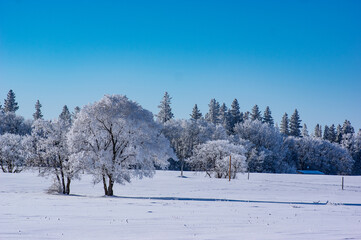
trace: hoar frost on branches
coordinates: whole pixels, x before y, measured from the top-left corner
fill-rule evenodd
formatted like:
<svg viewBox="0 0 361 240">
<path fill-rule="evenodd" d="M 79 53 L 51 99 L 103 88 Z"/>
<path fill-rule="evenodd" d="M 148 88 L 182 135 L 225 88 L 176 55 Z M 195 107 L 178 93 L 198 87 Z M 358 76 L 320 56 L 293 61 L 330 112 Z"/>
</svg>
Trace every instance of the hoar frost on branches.
<svg viewBox="0 0 361 240">
<path fill-rule="evenodd" d="M 246 151 L 243 146 L 239 145 L 235 145 L 231 143 L 227 140 L 217 140 L 213 141 L 210 141 L 196 146 L 194 150 L 193 156 L 188 159 L 187 160 L 193 169 L 196 170 L 205 171 L 210 178 L 213 173 L 216 178 L 225 178 L 229 177 L 229 159 L 231 155 L 231 177 L 235 179 L 237 172 L 244 172 L 246 168 L 246 161 L 245 153 Z"/>
<path fill-rule="evenodd" d="M 15 135 L 17 134 L 4 133 L 6 134 L 0 135 L 0 166 L 3 172 L 16 173 L 21 172 L 25 165 L 25 161 L 27 153 L 25 147 L 27 136 Z"/>
<path fill-rule="evenodd" d="M 174 155 L 169 145 L 169 141 L 160 133 L 162 127 L 153 120 L 153 114 L 134 102 L 129 100 L 127 97 L 118 95 L 106 95 L 99 101 L 84 107 L 78 114 L 69 134 L 69 144 L 73 153 L 70 159 L 78 159 L 88 172 L 94 176 L 94 182 L 102 182 L 103 184 L 105 195 L 112 196 L 114 183 L 118 183 L 122 184 L 130 181 L 132 177 L 152 177 L 155 172 L 155 165 L 164 168 L 168 165 L 167 159 Z"/>
</svg>

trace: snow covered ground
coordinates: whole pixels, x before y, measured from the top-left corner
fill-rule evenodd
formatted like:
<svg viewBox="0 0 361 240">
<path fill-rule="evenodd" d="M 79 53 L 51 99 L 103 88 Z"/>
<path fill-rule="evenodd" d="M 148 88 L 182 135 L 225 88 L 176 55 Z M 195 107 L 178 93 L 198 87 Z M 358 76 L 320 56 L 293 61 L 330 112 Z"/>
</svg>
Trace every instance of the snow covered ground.
<svg viewBox="0 0 361 240">
<path fill-rule="evenodd" d="M 341 176 L 290 175 L 286 174 L 251 174 L 247 181 L 247 174 L 239 174 L 237 180 L 211 179 L 200 173 L 185 172 L 186 178 L 178 178 L 179 172 L 158 171 L 153 179 L 134 180 L 131 184 L 115 186 L 115 197 L 104 197 L 101 184 L 93 185 L 90 176 L 83 176 L 82 180 L 73 182 L 71 187 L 72 196 L 46 194 L 46 190 L 51 184 L 51 179 L 37 177 L 37 173 L 27 172 L 16 174 L 8 174 L 0 173 L 0 239 L 108 239 L 233 239 L 361 239 L 361 177 L 345 176 L 345 190 L 341 190 Z"/>
</svg>

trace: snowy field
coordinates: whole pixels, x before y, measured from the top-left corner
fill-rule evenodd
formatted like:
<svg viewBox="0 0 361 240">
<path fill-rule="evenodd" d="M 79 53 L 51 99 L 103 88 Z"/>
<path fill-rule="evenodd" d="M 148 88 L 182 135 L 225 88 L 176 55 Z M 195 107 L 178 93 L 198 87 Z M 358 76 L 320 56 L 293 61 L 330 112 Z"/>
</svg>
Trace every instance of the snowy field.
<svg viewBox="0 0 361 240">
<path fill-rule="evenodd" d="M 292 175 L 280 174 L 251 174 L 249 181 L 246 174 L 240 174 L 237 180 L 211 179 L 200 173 L 185 172 L 186 178 L 178 178 L 179 172 L 158 171 L 153 179 L 134 180 L 131 184 L 115 186 L 115 197 L 104 197 L 101 184 L 93 185 L 90 176 L 83 176 L 82 181 L 73 181 L 71 191 L 73 195 L 67 196 L 46 194 L 46 190 L 51 184 L 51 179 L 37 177 L 37 173 L 25 172 L 18 174 L 8 174 L 0 173 L 0 240 L 17 239 L 143 239 L 261 239 L 361 239 L 361 177 L 345 176 L 345 190 L 341 190 L 341 176 Z"/>
</svg>

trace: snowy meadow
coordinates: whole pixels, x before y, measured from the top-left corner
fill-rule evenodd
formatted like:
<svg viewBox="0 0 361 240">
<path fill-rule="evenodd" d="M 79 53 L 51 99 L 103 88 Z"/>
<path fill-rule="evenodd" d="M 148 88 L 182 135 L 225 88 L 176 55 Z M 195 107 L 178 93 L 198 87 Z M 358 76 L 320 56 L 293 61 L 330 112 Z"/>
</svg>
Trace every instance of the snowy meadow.
<svg viewBox="0 0 361 240">
<path fill-rule="evenodd" d="M 73 182 L 71 195 L 48 194 L 49 180 L 37 176 L 37 171 L 27 171 L 17 174 L 8 174 L 0 173 L 0 239 L 157 239 L 361 239 L 361 176 L 345 176 L 345 189 L 341 190 L 341 176 L 251 173 L 248 180 L 246 174 L 239 174 L 237 178 L 231 180 L 210 178 L 204 173 L 185 172 L 186 178 L 179 178 L 179 172 L 171 171 L 157 171 L 153 178 L 137 179 L 126 185 L 115 185 L 116 196 L 106 198 L 101 184 L 93 185 L 91 175 L 84 175 L 81 181 L 77 180 Z"/>
</svg>

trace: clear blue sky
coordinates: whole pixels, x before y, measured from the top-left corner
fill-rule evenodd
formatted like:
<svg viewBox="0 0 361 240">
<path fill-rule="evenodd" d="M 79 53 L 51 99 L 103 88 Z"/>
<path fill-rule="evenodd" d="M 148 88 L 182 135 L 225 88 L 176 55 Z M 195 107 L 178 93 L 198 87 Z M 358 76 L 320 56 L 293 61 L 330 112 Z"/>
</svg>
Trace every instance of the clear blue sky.
<svg viewBox="0 0 361 240">
<path fill-rule="evenodd" d="M 210 99 L 214 98 L 229 105 L 235 97 L 239 100 L 242 111 L 250 110 L 255 103 L 263 110 L 268 104 L 277 123 L 285 111 L 291 115 L 296 107 L 311 132 L 316 122 L 322 124 L 341 123 L 347 118 L 357 130 L 361 125 L 361 1 L 197 1 L 80 1 L 0 0 L 0 99 L 1 105 L 9 89 L 14 89 L 20 106 L 18 113 L 29 119 L 34 111 L 34 104 L 38 98 L 43 105 L 43 115 L 49 119 L 57 117 L 66 103 L 71 109 L 98 100 L 105 94 L 123 94 L 155 113 L 165 90 L 173 97 L 172 106 L 176 118 L 188 118 L 193 106 L 196 102 L 204 115 Z"/>
</svg>

